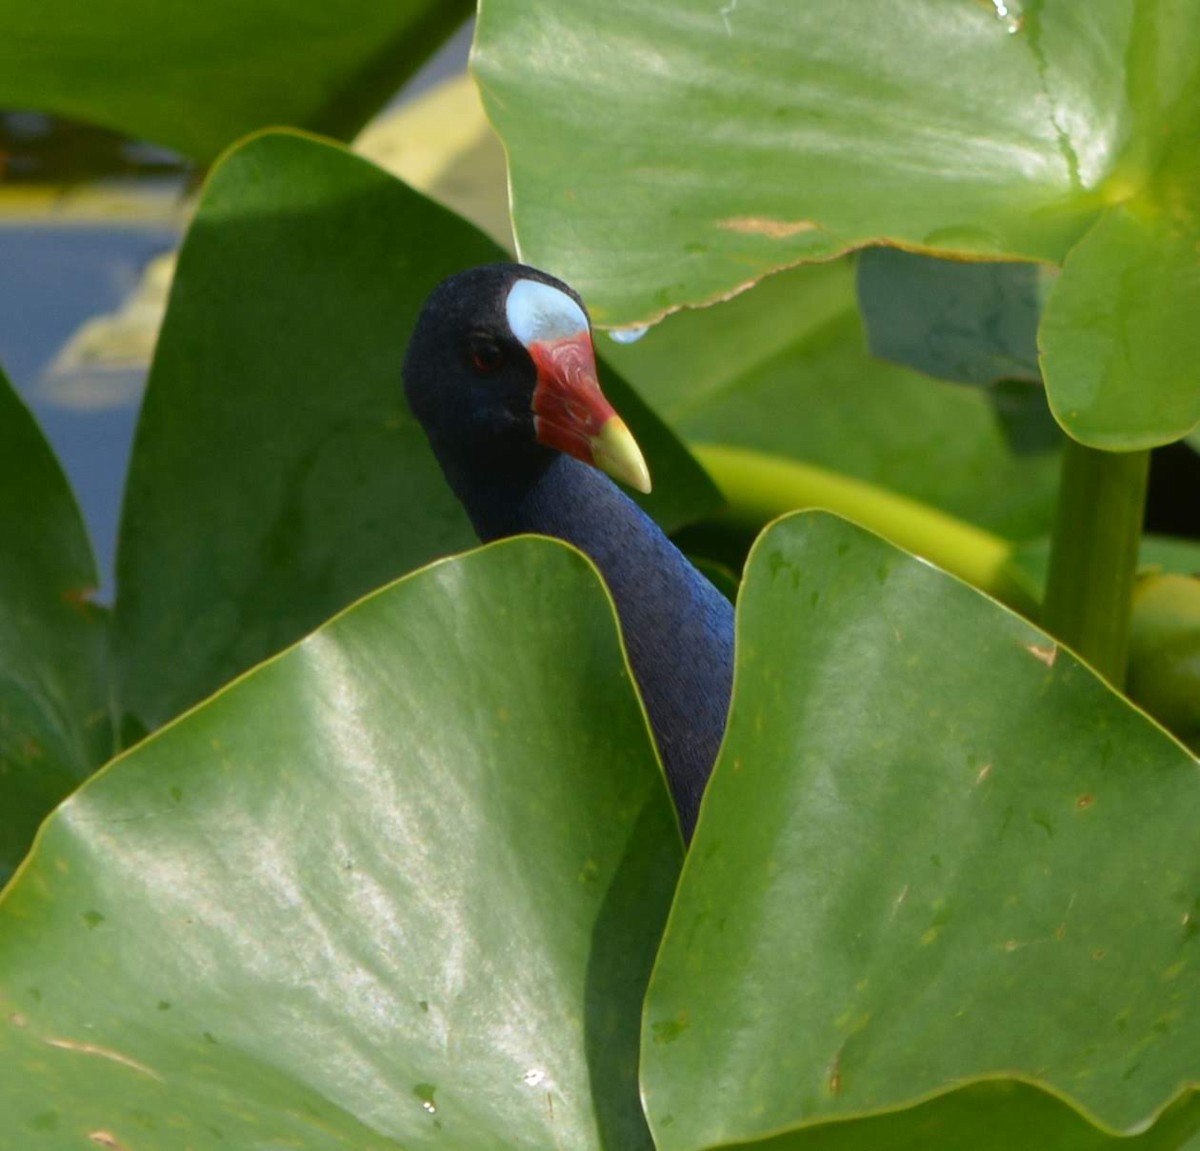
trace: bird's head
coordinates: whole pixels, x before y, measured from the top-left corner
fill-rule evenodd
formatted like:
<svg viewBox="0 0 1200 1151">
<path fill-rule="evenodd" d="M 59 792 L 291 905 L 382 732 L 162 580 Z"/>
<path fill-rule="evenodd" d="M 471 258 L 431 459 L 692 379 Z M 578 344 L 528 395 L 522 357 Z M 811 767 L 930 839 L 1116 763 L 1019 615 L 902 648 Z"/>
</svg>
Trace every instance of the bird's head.
<svg viewBox="0 0 1200 1151">
<path fill-rule="evenodd" d="M 564 283 L 536 269 L 518 264 L 496 264 L 474 268 L 446 279 L 435 288 L 421 311 L 407 350 L 403 371 L 408 404 L 441 457 L 449 453 L 481 465 L 498 460 L 543 457 L 550 451 L 566 452 L 643 492 L 650 491 L 650 477 L 638 445 L 599 387 L 588 316 L 580 297 Z"/>
</svg>

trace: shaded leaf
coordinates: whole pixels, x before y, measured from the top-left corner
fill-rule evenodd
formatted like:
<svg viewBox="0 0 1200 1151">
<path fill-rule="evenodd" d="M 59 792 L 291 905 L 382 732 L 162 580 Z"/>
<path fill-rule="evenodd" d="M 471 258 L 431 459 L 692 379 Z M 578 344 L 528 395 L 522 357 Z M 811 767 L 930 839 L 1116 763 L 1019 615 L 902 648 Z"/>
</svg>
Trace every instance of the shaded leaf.
<svg viewBox="0 0 1200 1151">
<path fill-rule="evenodd" d="M 31 415 L 0 371 L 0 524 L 5 542 L 0 551 L 0 885 L 6 880 L 26 852 L 38 825 L 48 811 L 112 752 L 112 737 L 107 708 L 106 611 L 89 601 L 98 580 L 84 524 L 63 472 Z"/>
<path fill-rule="evenodd" d="M 981 385 L 1009 379 L 1042 383 L 1037 358 L 1037 329 L 1044 297 L 1055 272 L 1041 264 L 944 261 L 892 248 L 869 248 L 857 260 L 857 291 L 871 353 L 945 380 Z"/>
<path fill-rule="evenodd" d="M 833 516 L 810 514 L 787 518 L 764 535 L 753 554 L 739 604 L 738 665 L 729 731 L 701 814 L 648 996 L 643 1040 L 643 1088 L 656 1144 L 670 1151 L 776 1138 L 790 1147 L 1010 1147 L 1018 1129 L 1030 1146 L 1116 1147 L 1115 1134 L 1140 1132 L 1200 1071 L 1200 1039 L 1188 1022 L 1200 1004 L 1200 866 L 1193 844 L 1200 803 L 1198 763 L 1045 634 L 944 574 Z M 1147 1147 L 1174 1147 L 1200 1124 L 1200 1108 L 1191 1102 L 1144 1138 Z M 982 1084 L 1017 1078 L 1027 1087 Z"/>
<path fill-rule="evenodd" d="M 196 8 L 160 5 L 144 0 L 114 0 L 80 10 L 67 0 L 32 5 L 2 0 L 0 18 L 5 34 L 0 47 L 0 106 L 45 110 L 170 146 L 198 160 L 209 161 L 241 135 L 271 125 L 295 125 L 347 138 L 366 122 L 473 9 L 463 0 L 354 1 L 334 8 L 307 0 L 285 4 L 277 0 L 216 0 Z"/>
<path fill-rule="evenodd" d="M 1128 689 L 1129 695 L 1195 751 L 1200 751 L 1200 577 L 1167 573 L 1151 575 L 1139 580 L 1134 592 L 1129 658 Z"/>
<path fill-rule="evenodd" d="M 902 493 L 1013 539 L 1049 531 L 1058 481 L 1058 435 L 1045 411 L 1044 396 L 1004 385 L 978 391 L 943 384 L 868 355 L 856 304 L 853 260 L 783 271 L 727 303 L 671 315 L 631 346 L 612 346 L 607 354 L 680 434 L 690 440 L 733 445 L 801 460 Z"/>
<path fill-rule="evenodd" d="M 1162 572 L 1188 575 L 1200 573 L 1200 541 L 1153 534 L 1143 536 L 1140 544 L 1138 570 L 1142 573 Z M 1035 600 L 1040 600 L 1043 595 L 1049 566 L 1051 543 L 1049 536 L 1020 543 L 1013 548 L 1009 561 L 1011 575 L 1026 588 Z"/>
<path fill-rule="evenodd" d="M 335 146 L 290 133 L 253 138 L 214 170 L 186 238 L 139 425 L 126 493 L 119 553 L 116 631 L 121 706 L 150 730 L 300 636 L 360 595 L 440 555 L 473 545 L 473 533 L 402 398 L 400 369 L 410 329 L 427 294 L 439 279 L 466 266 L 504 258 L 499 249 L 476 230 L 366 162 Z M 645 505 L 669 527 L 709 509 L 718 497 L 699 466 L 618 379 L 602 372 L 609 395 L 643 444 L 659 493 Z"/>
<path fill-rule="evenodd" d="M 29 1149 L 103 1143 L 145 1151 L 228 1146 L 642 1148 L 649 1146 L 635 1086 L 640 1004 L 682 852 L 668 793 L 617 640 L 615 617 L 593 569 L 580 555 L 552 542 L 520 540 L 446 562 L 373 596 L 119 760 L 57 812 L 0 907 L 0 1126 Z"/>
</svg>

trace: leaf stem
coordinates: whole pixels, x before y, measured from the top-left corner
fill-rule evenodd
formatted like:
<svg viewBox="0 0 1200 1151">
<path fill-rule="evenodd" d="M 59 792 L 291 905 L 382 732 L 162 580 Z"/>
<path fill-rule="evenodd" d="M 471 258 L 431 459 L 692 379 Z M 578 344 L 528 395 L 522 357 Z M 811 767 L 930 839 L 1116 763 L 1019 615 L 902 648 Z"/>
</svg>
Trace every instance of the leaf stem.
<svg viewBox="0 0 1200 1151">
<path fill-rule="evenodd" d="M 1035 601 L 1011 573 L 1012 543 L 920 502 L 876 486 L 810 465 L 763 453 L 723 445 L 691 443 L 689 447 L 721 490 L 729 506 L 717 516 L 723 522 L 741 528 L 757 530 L 770 520 L 792 510 L 817 507 L 833 511 L 881 535 L 901 547 L 928 560 L 1026 614 L 1036 609 Z"/>
<path fill-rule="evenodd" d="M 1123 687 L 1127 662 L 1132 595 L 1143 521 L 1149 464 L 1149 451 L 1118 453 L 1093 449 L 1068 438 L 1064 445 L 1060 491 L 1052 537 L 1050 562 L 1041 625 L 1078 653 L 1117 688 Z"/>
</svg>

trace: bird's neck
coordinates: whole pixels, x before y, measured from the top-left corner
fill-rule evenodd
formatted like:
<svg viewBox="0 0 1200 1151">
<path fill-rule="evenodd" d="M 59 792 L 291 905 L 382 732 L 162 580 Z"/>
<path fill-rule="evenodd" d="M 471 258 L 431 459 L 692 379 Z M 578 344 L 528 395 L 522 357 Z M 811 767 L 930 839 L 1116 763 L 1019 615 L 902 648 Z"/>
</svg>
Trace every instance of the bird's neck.
<svg viewBox="0 0 1200 1151">
<path fill-rule="evenodd" d="M 484 467 L 472 459 L 472 466 L 457 468 L 443 459 L 443 468 L 483 542 L 526 532 L 561 538 L 587 554 L 599 569 L 615 600 L 627 649 L 654 729 L 686 837 L 690 837 L 699 801 L 723 732 L 731 687 L 733 660 L 733 606 L 698 572 L 649 517 L 604 474 L 570 457 L 555 453 Z"/>
<path fill-rule="evenodd" d="M 441 458 L 448 481 L 466 510 L 480 539 L 485 542 L 518 534 L 535 533 L 563 539 L 588 554 L 611 585 L 619 581 L 627 565 L 633 575 L 637 563 L 656 558 L 645 554 L 646 549 L 676 551 L 655 523 L 609 478 L 593 467 L 556 451 L 539 451 L 487 461 L 472 459 L 469 466 L 455 467 L 453 459 Z"/>
</svg>

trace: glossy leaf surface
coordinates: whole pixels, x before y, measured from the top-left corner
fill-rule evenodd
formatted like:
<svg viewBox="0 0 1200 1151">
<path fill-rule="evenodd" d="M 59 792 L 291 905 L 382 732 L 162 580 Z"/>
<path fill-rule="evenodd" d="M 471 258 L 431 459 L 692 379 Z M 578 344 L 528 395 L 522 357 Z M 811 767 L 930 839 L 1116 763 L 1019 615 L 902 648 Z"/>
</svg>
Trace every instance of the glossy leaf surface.
<svg viewBox="0 0 1200 1151">
<path fill-rule="evenodd" d="M 32 4 L 3 0 L 0 4 L 0 106 L 45 110 L 169 146 L 197 160 L 210 161 L 226 146 L 250 131 L 272 125 L 294 125 L 347 138 L 396 92 L 400 85 L 471 12 L 473 6 L 460 0 L 352 0 L 334 7 L 307 0 L 214 0 L 201 6 L 163 5 L 150 0 L 112 0 L 80 8 L 66 0 Z"/>
<path fill-rule="evenodd" d="M 1058 107 L 1115 110 L 1125 101 L 1119 74 L 1094 68 L 1090 45 L 1107 44 L 1127 21 L 1126 4 L 1111 0 L 1081 9 L 1050 3 L 1017 34 L 989 5 L 920 0 L 901 7 L 871 0 L 848 9 L 834 2 L 715 5 L 700 12 L 684 0 L 664 0 L 629 12 L 608 6 L 490 1 L 481 12 L 474 65 L 490 112 L 509 148 L 518 242 L 531 258 L 554 252 L 575 279 L 596 296 L 602 320 L 631 321 L 718 297 L 766 272 L 802 259 L 823 258 L 885 236 L 930 249 L 1059 259 L 1095 211 L 1079 203 L 1081 191 L 1103 175 L 1107 135 L 1090 114 L 1065 129 L 1055 123 Z M 564 139 L 586 135 L 590 145 L 565 165 L 557 159 Z"/>
<path fill-rule="evenodd" d="M 1066 431 L 1092 445 L 1134 448 L 1179 438 L 1200 418 L 1193 377 L 1180 376 L 1195 359 L 1195 327 L 1173 321 L 1196 311 L 1200 186 L 1200 22 L 1194 5 L 1124 0 L 970 3 L 942 0 L 791 3 L 787 0 L 696 7 L 685 0 L 662 0 L 633 10 L 606 5 L 490 0 L 481 11 L 475 61 L 488 107 L 510 156 L 516 236 L 523 255 L 551 260 L 593 300 L 598 320 L 624 326 L 728 295 L 781 268 L 883 241 L 925 253 L 1062 263 L 1080 240 L 1085 242 L 1052 293 L 1043 340 L 1046 383 Z M 1148 296 L 1135 290 L 1158 274 Z"/>
<path fill-rule="evenodd" d="M 423 1147 L 644 1148 L 649 1144 L 637 1097 L 636 1066 L 641 999 L 682 853 L 673 810 L 618 643 L 614 614 L 593 568 L 577 553 L 545 540 L 516 540 L 443 563 L 374 595 L 116 762 L 57 812 L 0 907 L 0 1128 L 26 1151 L 97 1145 L 169 1151 L 184 1147 L 419 1148 Z"/>
<path fill-rule="evenodd" d="M 134 729 L 156 727 L 373 588 L 441 555 L 474 545 L 474 534 L 402 399 L 401 366 L 409 332 L 428 292 L 440 278 L 471 265 L 505 258 L 494 242 L 385 173 L 336 146 L 287 133 L 255 137 L 214 170 L 183 248 L 140 420 L 123 513 L 116 619 L 120 702 Z M 683 447 L 613 374 L 602 372 L 607 393 L 643 445 L 658 491 L 644 505 L 670 529 L 716 503 L 715 489 Z"/>
<path fill-rule="evenodd" d="M 0 521 L 4 542 L 0 550 L 0 886 L 24 855 L 43 816 L 112 752 L 112 734 L 107 711 L 106 612 L 89 600 L 99 582 L 84 525 L 64 474 L 32 416 L 0 370 Z"/>
<path fill-rule="evenodd" d="M 976 390 L 941 383 L 870 355 L 856 303 L 853 260 L 842 260 L 779 273 L 729 302 L 668 317 L 632 346 L 613 346 L 608 355 L 679 433 L 689 440 L 733 445 L 797 459 L 897 491 L 1013 539 L 1049 531 L 1058 477 L 1058 435 L 1040 390 L 1016 384 Z"/>
<path fill-rule="evenodd" d="M 643 1035 L 643 1092 L 658 1147 L 670 1151 L 771 1139 L 792 1148 L 1011 1147 L 1018 1131 L 1031 1146 L 1115 1147 L 1114 1134 L 1138 1132 L 1200 1075 L 1200 1039 L 1188 1022 L 1200 1005 L 1200 866 L 1193 846 L 1200 796 L 1198 763 L 1045 634 L 958 582 L 841 520 L 809 513 L 770 528 L 755 548 L 739 602 L 738 667 L 729 732 L 700 817 L 649 993 Z M 1190 1103 L 1145 1137 L 1145 1146 L 1174 1147 L 1200 1123 L 1200 1108 Z"/>
</svg>

